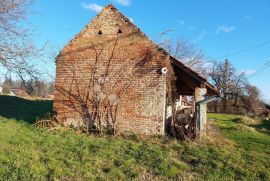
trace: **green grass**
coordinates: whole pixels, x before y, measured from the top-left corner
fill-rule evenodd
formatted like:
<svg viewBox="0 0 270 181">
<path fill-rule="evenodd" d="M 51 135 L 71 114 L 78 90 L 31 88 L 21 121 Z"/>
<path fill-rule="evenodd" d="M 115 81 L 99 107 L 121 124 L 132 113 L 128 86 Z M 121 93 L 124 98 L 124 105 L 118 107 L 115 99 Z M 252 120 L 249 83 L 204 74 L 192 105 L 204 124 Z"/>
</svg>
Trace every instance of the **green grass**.
<svg viewBox="0 0 270 181">
<path fill-rule="evenodd" d="M 6 96 L 0 95 L 0 116 L 7 118 L 14 119 L 30 123 L 34 123 L 37 117 L 41 116 L 45 113 L 52 113 L 52 107 L 53 101 L 49 100 L 28 100 L 21 98 L 13 96 Z"/>
<path fill-rule="evenodd" d="M 211 132 L 211 136 L 205 141 L 201 143 L 179 142 L 173 139 L 166 137 L 152 137 L 131 135 L 127 136 L 105 137 L 88 136 L 76 133 L 70 130 L 59 129 L 58 131 L 50 132 L 44 129 L 39 129 L 31 126 L 37 116 L 41 116 L 47 112 L 52 112 L 52 102 L 48 101 L 31 101 L 14 97 L 0 96 L 0 180 L 122 180 L 142 179 L 151 180 L 165 180 L 183 178 L 186 180 L 270 180 L 270 145 L 269 122 L 259 120 L 255 120 L 251 123 L 247 121 L 245 117 L 233 115 L 211 114 L 209 115 L 211 127 L 218 127 Z"/>
<path fill-rule="evenodd" d="M 108 138 L 87 137 L 83 135 L 76 134 L 71 131 L 62 131 L 56 134 L 50 134 L 44 131 L 32 128 L 23 123 L 19 124 L 15 121 L 9 120 L 3 120 L 0 125 L 0 143 L 1 141 L 0 160 L 1 165 L 0 174 L 3 180 L 42 180 L 47 179 L 52 180 L 56 178 L 63 180 L 70 179 L 75 180 L 84 179 L 91 179 L 98 178 L 102 180 L 107 179 L 125 179 L 138 177 L 140 173 L 147 172 L 162 176 L 172 176 L 180 172 L 186 168 L 185 164 L 176 159 L 172 159 L 169 152 L 156 145 L 144 141 L 136 142 L 119 138 Z"/>
</svg>

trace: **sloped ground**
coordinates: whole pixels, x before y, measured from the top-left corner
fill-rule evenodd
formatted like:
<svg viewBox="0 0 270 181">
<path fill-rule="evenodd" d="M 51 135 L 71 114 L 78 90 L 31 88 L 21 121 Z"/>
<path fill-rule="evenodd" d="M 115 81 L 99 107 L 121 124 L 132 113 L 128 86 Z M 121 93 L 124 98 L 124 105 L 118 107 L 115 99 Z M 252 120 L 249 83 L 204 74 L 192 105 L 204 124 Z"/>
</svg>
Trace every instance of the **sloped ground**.
<svg viewBox="0 0 270 181">
<path fill-rule="evenodd" d="M 42 116 L 46 113 L 52 113 L 52 107 L 53 101 L 49 100 L 30 100 L 13 96 L 8 96 L 0 95 L 0 116 L 10 119 L 16 119 L 16 120 L 25 122 L 30 123 L 34 123 L 37 117 Z"/>
<path fill-rule="evenodd" d="M 36 116 L 41 116 L 47 112 L 51 112 L 52 102 L 48 101 L 30 101 L 14 97 L 0 96 L 0 180 L 122 180 L 129 180 L 133 179 L 144 180 L 166 180 L 176 178 L 183 178 L 186 180 L 270 180 L 270 147 L 269 122 L 232 115 L 213 114 L 209 115 L 210 123 L 211 124 L 209 138 L 202 143 L 183 143 L 167 137 L 148 137 L 132 135 L 127 136 L 105 137 L 88 136 L 79 134 L 69 130 L 60 129 L 56 132 L 49 132 L 48 130 L 33 128 L 30 123 L 34 122 Z"/>
</svg>

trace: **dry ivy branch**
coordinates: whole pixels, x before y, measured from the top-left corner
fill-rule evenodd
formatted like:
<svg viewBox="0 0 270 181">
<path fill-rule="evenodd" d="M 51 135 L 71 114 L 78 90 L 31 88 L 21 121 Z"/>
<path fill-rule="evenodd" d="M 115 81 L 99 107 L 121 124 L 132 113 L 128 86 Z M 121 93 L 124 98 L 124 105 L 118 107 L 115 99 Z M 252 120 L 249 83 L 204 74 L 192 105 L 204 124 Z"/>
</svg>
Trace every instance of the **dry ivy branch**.
<svg viewBox="0 0 270 181">
<path fill-rule="evenodd" d="M 63 66 L 70 67 L 67 71 L 71 72 L 72 77 L 70 82 L 64 81 L 61 86 L 56 86 L 56 90 L 67 99 L 64 104 L 68 107 L 77 112 L 82 120 L 87 133 L 94 130 L 101 134 L 108 130 L 111 134 L 116 134 L 117 126 L 117 119 L 118 109 L 121 102 L 121 97 L 128 92 L 132 84 L 131 78 L 134 76 L 141 78 L 153 71 L 157 71 L 157 70 L 147 66 L 146 63 L 152 59 L 151 51 L 147 49 L 141 51 L 141 61 L 135 65 L 129 65 L 130 71 L 132 75 L 128 75 L 125 64 L 124 62 L 121 66 L 112 66 L 113 60 L 117 59 L 118 62 L 123 62 L 129 54 L 125 54 L 124 57 L 115 56 L 116 53 L 119 53 L 117 48 L 118 42 L 118 36 L 115 40 L 112 44 L 106 44 L 101 48 L 92 43 L 89 49 L 94 52 L 95 59 L 88 63 L 86 68 L 75 61 L 71 62 L 65 62 Z M 88 60 L 84 60 L 85 63 Z M 120 50 L 125 52 L 123 49 Z"/>
</svg>

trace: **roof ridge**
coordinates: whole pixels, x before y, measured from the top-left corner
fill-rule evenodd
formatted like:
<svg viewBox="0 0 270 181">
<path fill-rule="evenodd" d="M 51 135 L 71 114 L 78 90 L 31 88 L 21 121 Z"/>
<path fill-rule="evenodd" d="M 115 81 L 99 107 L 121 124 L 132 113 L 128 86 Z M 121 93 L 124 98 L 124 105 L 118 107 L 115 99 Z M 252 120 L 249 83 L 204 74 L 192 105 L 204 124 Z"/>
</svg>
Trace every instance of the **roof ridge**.
<svg viewBox="0 0 270 181">
<path fill-rule="evenodd" d="M 108 4 L 106 5 L 101 9 L 109 8 L 111 8 L 118 9 L 112 4 Z"/>
</svg>

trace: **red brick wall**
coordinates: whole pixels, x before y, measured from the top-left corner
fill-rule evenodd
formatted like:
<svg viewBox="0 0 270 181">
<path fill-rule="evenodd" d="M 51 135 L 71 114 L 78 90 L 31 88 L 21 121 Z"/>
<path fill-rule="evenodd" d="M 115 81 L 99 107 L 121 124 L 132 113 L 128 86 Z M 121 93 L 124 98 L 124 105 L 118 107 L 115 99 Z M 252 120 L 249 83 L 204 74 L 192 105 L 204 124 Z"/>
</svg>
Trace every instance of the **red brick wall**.
<svg viewBox="0 0 270 181">
<path fill-rule="evenodd" d="M 56 69 L 56 86 L 54 106 L 54 110 L 59 118 L 67 123 L 79 124 L 82 118 L 80 113 L 82 109 L 78 100 L 73 98 L 79 95 L 81 98 L 85 98 L 86 92 L 90 89 L 98 89 L 99 87 L 88 86 L 89 81 L 96 70 L 95 82 L 98 83 L 100 78 L 102 78 L 110 61 L 109 71 L 102 91 L 104 97 L 116 94 L 128 83 L 129 86 L 122 94 L 118 102 L 117 117 L 117 131 L 120 132 L 128 131 L 137 133 L 152 134 L 162 134 L 163 116 L 163 103 L 164 80 L 160 71 L 163 66 L 170 66 L 166 55 L 135 26 L 112 6 L 106 6 L 98 16 L 91 21 L 89 25 L 72 40 L 61 52 L 57 58 Z M 72 96 L 68 96 L 60 90 L 68 90 Z M 123 33 L 118 33 L 119 29 Z M 102 34 L 98 34 L 101 30 Z"/>
</svg>

